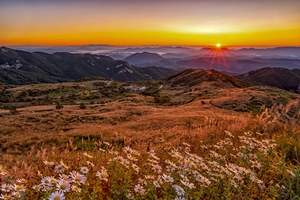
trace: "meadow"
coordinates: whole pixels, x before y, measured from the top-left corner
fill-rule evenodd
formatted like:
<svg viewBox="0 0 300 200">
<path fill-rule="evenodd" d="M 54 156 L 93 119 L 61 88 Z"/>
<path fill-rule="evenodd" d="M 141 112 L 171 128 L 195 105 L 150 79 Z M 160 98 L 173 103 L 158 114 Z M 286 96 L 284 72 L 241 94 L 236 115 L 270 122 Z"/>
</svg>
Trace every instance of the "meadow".
<svg viewBox="0 0 300 200">
<path fill-rule="evenodd" d="M 175 90 L 161 90 L 161 96 L 169 96 L 172 102 L 155 103 L 155 97 L 144 95 L 139 92 L 126 92 L 99 103 L 87 104 L 85 108 L 77 104 L 65 104 L 62 109 L 56 109 L 54 105 L 35 105 L 17 109 L 17 113 L 12 113 L 8 110 L 0 110 L 2 124 L 1 125 L 0 199 L 49 199 L 53 200 L 70 199 L 299 199 L 300 191 L 300 178 L 299 105 L 296 94 L 289 93 L 287 103 L 278 105 L 257 107 L 247 103 L 245 95 L 266 98 L 270 96 L 275 99 L 274 94 L 268 95 L 264 88 L 208 90 L 210 91 L 200 96 L 196 90 L 191 91 L 182 88 Z M 230 101 L 241 104 L 228 107 L 228 96 L 234 94 Z M 287 97 L 286 93 L 280 89 L 279 97 Z M 241 108 L 254 110 L 250 111 L 236 111 Z M 54 93 L 55 98 L 63 93 Z M 193 101 L 186 101 L 188 96 Z"/>
</svg>

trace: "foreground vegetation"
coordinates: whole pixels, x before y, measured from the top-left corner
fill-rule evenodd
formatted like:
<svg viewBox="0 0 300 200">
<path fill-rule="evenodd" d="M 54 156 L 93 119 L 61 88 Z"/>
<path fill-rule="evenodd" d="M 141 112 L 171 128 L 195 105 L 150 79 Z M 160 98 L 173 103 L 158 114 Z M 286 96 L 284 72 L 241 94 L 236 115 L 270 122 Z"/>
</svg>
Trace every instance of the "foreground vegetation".
<svg viewBox="0 0 300 200">
<path fill-rule="evenodd" d="M 67 150 L 59 153 L 53 149 L 47 153 L 45 149 L 37 154 L 31 167 L 23 163 L 23 169 L 28 173 L 22 173 L 0 166 L 1 182 L 1 192 L 0 199 L 89 199 L 299 199 L 300 189 L 300 176 L 299 157 L 300 150 L 299 133 L 290 127 L 298 125 L 285 126 L 269 124 L 269 128 L 292 131 L 283 135 L 274 135 L 270 139 L 270 134 L 257 132 L 233 133 L 226 130 L 216 136 L 209 135 L 197 141 L 197 146 L 182 142 L 178 144 L 170 144 L 163 138 L 156 138 L 154 149 L 134 149 L 128 146 L 121 148 L 106 142 L 100 141 L 93 143 L 93 150 L 87 152 Z M 9 176 L 10 172 L 14 173 L 18 179 Z M 69 149 L 76 149 L 71 142 Z M 257 125 L 262 123 L 258 118 Z"/>
<path fill-rule="evenodd" d="M 193 88 L 164 86 L 158 91 L 161 87 L 160 83 L 150 83 L 146 91 L 137 91 L 125 90 L 124 86 L 110 82 L 94 81 L 81 83 L 78 87 L 68 86 L 56 88 L 52 85 L 43 85 L 45 91 L 38 89 L 32 93 L 32 87 L 13 88 L 3 92 L 15 104 L 25 88 L 35 98 L 29 107 L 1 110 L 0 139 L 0 199 L 49 199 L 53 200 L 70 199 L 295 199 L 299 199 L 300 193 L 300 103 L 297 95 L 279 90 L 265 91 L 269 88 L 256 87 L 238 89 L 232 88 L 219 89 L 214 86 L 205 90 L 201 88 Z M 3 103 L 4 108 L 13 103 Z"/>
</svg>

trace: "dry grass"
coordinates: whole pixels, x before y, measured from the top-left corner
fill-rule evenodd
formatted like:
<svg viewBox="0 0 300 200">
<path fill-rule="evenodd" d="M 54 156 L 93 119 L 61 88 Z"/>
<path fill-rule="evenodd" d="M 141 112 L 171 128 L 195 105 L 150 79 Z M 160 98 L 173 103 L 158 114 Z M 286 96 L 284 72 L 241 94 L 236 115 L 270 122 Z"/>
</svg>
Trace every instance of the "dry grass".
<svg viewBox="0 0 300 200">
<path fill-rule="evenodd" d="M 168 146 L 180 146 L 185 142 L 191 144 L 191 152 L 202 152 L 203 144 L 210 146 L 225 138 L 224 130 L 229 131 L 236 136 L 249 131 L 260 138 L 256 133 L 263 133 L 264 137 L 270 139 L 277 139 L 278 148 L 284 157 L 286 162 L 291 162 L 299 167 L 300 143 L 299 135 L 300 125 L 299 96 L 279 90 L 268 91 L 268 88 L 228 89 L 216 89 L 202 95 L 198 94 L 197 90 L 189 90 L 182 88 L 166 88 L 160 93 L 170 96 L 174 106 L 166 105 L 158 105 L 153 102 L 153 97 L 130 92 L 101 104 L 89 104 L 86 109 L 81 109 L 79 105 L 64 105 L 64 109 L 55 109 L 55 105 L 47 105 L 33 106 L 17 109 L 18 113 L 14 115 L 8 110 L 0 110 L 0 152 L 0 164 L 4 166 L 12 177 L 25 178 L 35 177 L 36 171 L 42 167 L 36 164 L 44 160 L 54 160 L 58 162 L 62 160 L 67 163 L 78 162 L 83 151 L 92 152 L 101 148 L 107 148 L 106 142 L 112 144 L 109 148 L 118 149 L 129 146 L 137 150 L 141 153 L 145 153 L 150 149 L 161 148 L 160 138 L 164 138 Z M 270 101 L 272 106 L 266 107 L 250 112 L 237 112 L 237 108 L 250 106 L 254 96 L 256 102 Z M 226 105 L 231 105 L 233 100 L 238 106 L 233 108 Z M 186 104 L 186 97 L 194 100 Z M 105 164 L 107 159 L 102 158 L 101 163 Z M 84 87 L 92 87 L 90 82 L 89 84 Z"/>
</svg>

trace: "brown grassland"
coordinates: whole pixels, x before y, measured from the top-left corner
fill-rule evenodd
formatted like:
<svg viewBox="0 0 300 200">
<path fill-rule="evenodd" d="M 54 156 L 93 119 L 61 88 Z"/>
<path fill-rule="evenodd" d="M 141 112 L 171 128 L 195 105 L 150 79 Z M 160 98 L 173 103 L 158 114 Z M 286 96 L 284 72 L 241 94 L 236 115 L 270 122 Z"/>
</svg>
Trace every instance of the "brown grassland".
<svg viewBox="0 0 300 200">
<path fill-rule="evenodd" d="M 254 86 L 243 88 L 238 88 L 229 86 L 223 87 L 217 83 L 205 82 L 192 87 L 182 86 L 173 86 L 162 82 L 142 83 L 121 83 L 99 80 L 74 83 L 45 84 L 7 88 L 1 94 L 8 97 L 3 105 L 7 109 L 0 109 L 0 163 L 10 175 L 7 180 L 13 177 L 34 180 L 37 170 L 41 170 L 42 161 L 51 160 L 58 162 L 62 160 L 69 165 L 73 163 L 80 163 L 80 153 L 88 152 L 96 157 L 96 153 L 100 148 L 106 150 L 119 150 L 125 147 L 129 147 L 136 150 L 142 154 L 146 154 L 151 149 L 160 149 L 162 139 L 170 146 L 179 147 L 188 142 L 192 153 L 208 154 L 208 150 L 203 150 L 203 144 L 210 146 L 209 150 L 213 150 L 212 145 L 225 138 L 226 130 L 235 136 L 241 135 L 245 132 L 251 132 L 258 139 L 270 139 L 275 140 L 282 159 L 290 164 L 299 179 L 300 144 L 299 140 L 300 128 L 300 104 L 299 99 L 300 95 L 275 88 Z M 277 189 L 277 195 L 269 196 L 263 192 L 260 197 L 259 188 L 252 191 L 258 194 L 248 199 L 293 199 L 299 199 L 299 185 L 293 185 L 288 189 L 286 185 L 299 184 L 299 180 L 288 184 L 282 175 L 281 180 L 286 189 Z M 123 197 L 124 193 L 104 192 L 110 190 L 102 184 L 103 197 L 98 192 L 94 199 L 117 199 Z M 134 91 L 123 89 L 126 85 L 147 86 L 146 91 Z M 175 197 L 156 192 L 152 199 L 171 199 Z M 199 199 L 213 199 L 217 197 L 212 192 L 203 194 Z M 227 199 L 242 199 L 245 194 L 240 193 L 236 196 L 228 193 Z M 110 156 L 104 156 L 97 161 L 103 166 L 109 160 Z M 48 193 L 44 196 L 37 196 L 30 192 L 27 197 L 35 199 L 47 197 Z M 54 104 L 58 100 L 63 104 L 63 108 L 57 110 Z M 150 198 L 150 196 L 145 197 L 138 190 L 139 196 L 135 196 L 136 199 Z M 30 106 L 23 107 L 24 102 L 29 102 Z M 70 199 L 77 197 L 69 195 Z M 274 180 L 268 177 L 268 181 Z M 131 189 L 132 193 L 137 190 Z M 189 193 L 192 200 L 193 195 Z"/>
</svg>

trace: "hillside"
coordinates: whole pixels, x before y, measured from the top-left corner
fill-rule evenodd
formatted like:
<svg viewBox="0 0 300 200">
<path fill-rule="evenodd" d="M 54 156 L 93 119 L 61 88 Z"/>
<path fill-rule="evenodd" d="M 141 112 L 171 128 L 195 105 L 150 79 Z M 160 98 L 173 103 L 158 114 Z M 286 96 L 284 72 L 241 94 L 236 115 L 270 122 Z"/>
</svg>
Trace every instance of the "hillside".
<svg viewBox="0 0 300 200">
<path fill-rule="evenodd" d="M 213 84 L 217 87 L 237 87 L 239 88 L 248 86 L 250 85 L 246 83 L 237 79 L 222 73 L 214 70 L 204 70 L 192 69 L 188 69 L 183 71 L 182 72 L 171 76 L 165 79 L 166 81 L 172 85 L 188 86 L 191 87 L 198 86 L 204 83 L 209 83 L 209 82 Z"/>
<path fill-rule="evenodd" d="M 177 73 L 179 72 L 177 70 L 161 67 L 153 66 L 149 66 L 147 67 L 139 68 L 139 71 L 143 72 L 143 73 L 148 75 L 152 77 L 149 78 L 156 80 L 159 80 Z"/>
<path fill-rule="evenodd" d="M 24 51 L 9 49 L 11 48 L 1 47 L 0 54 L 0 84 L 18 84 L 41 83 L 51 83 L 67 81 L 74 81 L 86 77 L 99 77 L 123 81 L 151 80 L 153 78 L 163 78 L 174 71 L 165 69 L 163 70 L 166 74 L 162 73 L 159 77 L 156 72 L 150 69 L 141 70 L 124 61 L 115 60 L 109 57 L 101 55 L 83 54 L 74 54 L 62 52 L 50 54 L 39 52 L 30 53 Z"/>
<path fill-rule="evenodd" d="M 123 60 L 135 65 L 135 64 L 139 64 L 149 62 L 156 62 L 161 60 L 164 59 L 164 58 L 159 55 L 155 53 L 144 52 L 142 53 L 136 53 L 129 56 L 124 59 Z"/>
<path fill-rule="evenodd" d="M 264 68 L 252 71 L 249 72 L 238 76 L 235 78 L 241 79 L 239 80 L 250 82 L 254 84 L 264 85 L 281 88 L 282 89 L 289 90 L 300 91 L 300 70 L 298 69 L 294 69 L 290 70 L 285 68 L 274 68 L 266 67 L 268 68 Z"/>
</svg>

